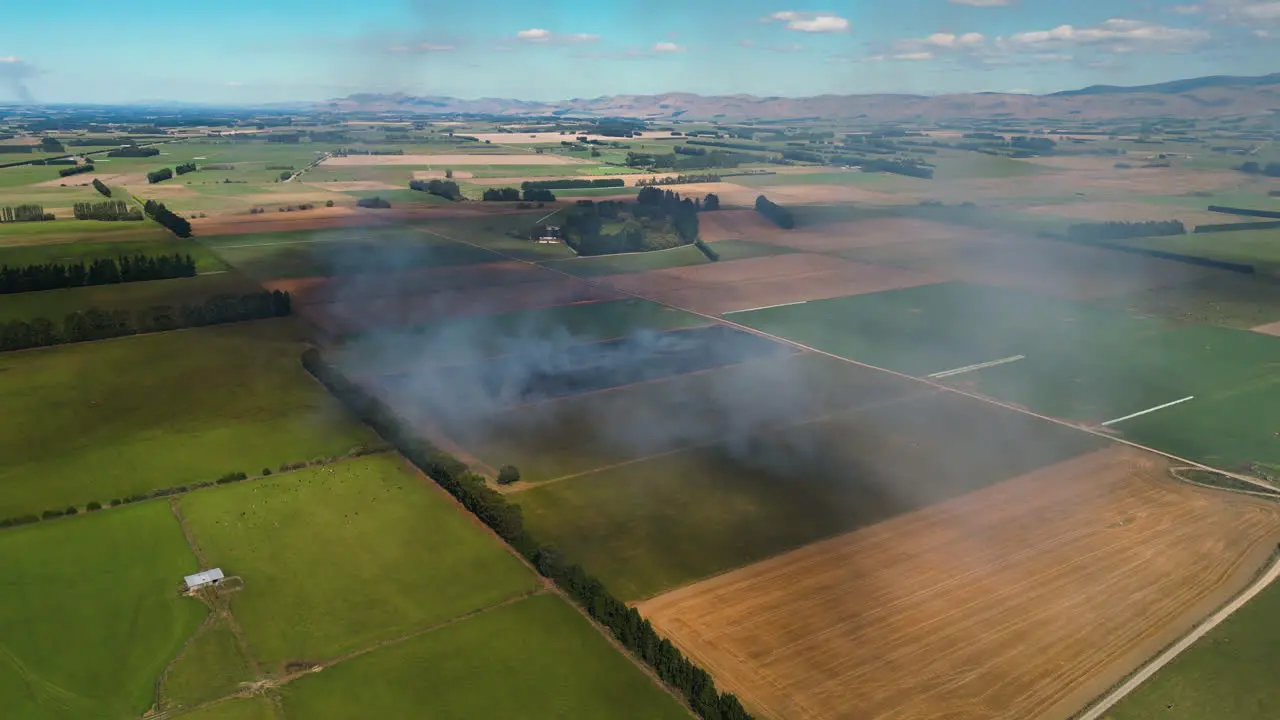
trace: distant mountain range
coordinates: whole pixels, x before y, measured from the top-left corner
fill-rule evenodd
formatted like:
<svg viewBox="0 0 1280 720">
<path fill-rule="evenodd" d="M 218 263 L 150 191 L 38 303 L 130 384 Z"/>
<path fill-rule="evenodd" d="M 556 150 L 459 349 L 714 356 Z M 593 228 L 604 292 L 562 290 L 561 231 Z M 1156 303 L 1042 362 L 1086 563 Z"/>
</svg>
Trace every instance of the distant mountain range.
<svg viewBox="0 0 1280 720">
<path fill-rule="evenodd" d="M 622 95 L 551 102 L 538 102 L 496 98 L 462 99 L 450 97 L 395 94 L 357 94 L 318 105 L 322 108 L 347 111 L 378 111 L 425 114 L 555 115 L 577 117 L 617 117 L 652 120 L 674 119 L 701 120 L 794 120 L 803 118 L 889 120 L 926 120 L 948 118 L 1064 118 L 1095 119 L 1142 117 L 1203 118 L 1280 112 L 1280 73 L 1257 77 L 1211 76 L 1133 87 L 1099 85 L 1044 95 L 997 93 L 977 93 L 928 96 L 899 94 L 825 95 L 804 98 L 758 97 L 749 95 L 703 96 L 687 93 L 670 93 L 658 95 Z"/>
</svg>

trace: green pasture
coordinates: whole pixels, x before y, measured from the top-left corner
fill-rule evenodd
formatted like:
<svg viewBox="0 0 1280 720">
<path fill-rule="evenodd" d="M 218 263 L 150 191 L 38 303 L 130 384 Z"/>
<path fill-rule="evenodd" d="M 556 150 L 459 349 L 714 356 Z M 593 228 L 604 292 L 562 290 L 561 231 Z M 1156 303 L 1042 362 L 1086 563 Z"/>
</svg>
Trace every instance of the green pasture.
<svg viewBox="0 0 1280 720">
<path fill-rule="evenodd" d="M 289 662 L 309 662 L 330 658 L 457 617 L 533 590 L 536 585 L 533 573 L 444 494 L 410 468 L 400 456 L 387 453 L 183 496 L 180 505 L 188 527 L 210 563 L 244 579 L 245 588 L 230 596 L 230 608 L 241 625 L 253 655 L 268 668 L 279 669 Z"/>
<path fill-rule="evenodd" d="M 0 168 L 0 185 L 5 191 L 0 197 L 8 197 L 8 189 L 19 188 L 41 182 L 60 179 L 59 171 L 68 166 L 26 165 L 3 168 Z M 20 155 L 13 155 L 14 160 L 5 160 L 16 162 L 18 158 L 26 159 Z M 11 156 L 0 154 L 0 158 L 6 158 Z M 5 199 L 4 204 L 10 204 Z"/>
<path fill-rule="evenodd" d="M 348 419 L 340 405 L 303 370 L 298 359 L 305 348 L 302 328 L 291 317 L 122 338 L 0 354 L 0 392 L 8 410 L 0 418 L 0 517 L 107 500 L 198 481 L 210 481 L 233 471 L 253 472 L 284 463 L 343 454 L 355 446 L 375 441 L 371 433 Z"/>
<path fill-rule="evenodd" d="M 200 303 L 217 294 L 242 294 L 262 291 L 261 287 L 234 272 L 227 272 L 184 278 L 137 282 L 0 295 L 0 322 L 15 320 L 29 321 L 41 317 L 50 319 L 60 326 L 64 317 L 70 313 L 90 309 L 135 311 L 162 305 L 179 306 L 185 303 Z"/>
<path fill-rule="evenodd" d="M 1134 314 L 1158 316 L 1182 322 L 1220 325 L 1240 329 L 1245 329 L 1280 321 L 1280 281 L 1270 277 L 1221 271 L 1182 284 L 1160 287 L 1099 300 L 1099 304 L 1115 307 Z"/>
<path fill-rule="evenodd" d="M 939 150 L 937 155 L 924 155 L 920 157 L 936 166 L 933 181 L 939 183 L 956 180 L 988 178 L 1015 178 L 1041 175 L 1053 170 L 1024 160 L 1000 156 L 993 156 L 982 153 L 966 151 Z"/>
<path fill-rule="evenodd" d="M 898 396 L 881 397 L 864 404 L 849 402 L 843 415 L 784 428 L 757 428 L 721 445 L 696 448 L 524 490 L 510 496 L 523 508 L 527 526 L 538 537 L 551 542 L 606 583 L 614 594 L 629 600 L 642 598 L 824 538 L 882 521 L 1103 446 L 1105 440 L 950 393 L 925 393 L 902 386 Z"/>
<path fill-rule="evenodd" d="M 688 711 L 610 644 L 590 622 L 558 596 L 545 593 L 498 608 L 347 661 L 296 681 L 283 688 L 284 709 L 289 718 L 299 720 L 360 720 L 373 717 L 491 718 L 541 720 L 545 718 L 628 718 L 636 720 L 661 720 L 691 717 Z"/>
<path fill-rule="evenodd" d="M 91 256 L 115 247 L 147 243 L 171 245 L 175 247 L 189 247 L 190 243 L 177 238 L 166 229 L 149 220 L 116 222 L 66 219 L 43 222 L 7 223 L 0 226 L 0 262 L 9 262 L 9 256 L 27 253 L 42 254 L 47 252 L 69 254 L 76 254 L 78 248 L 84 248 Z M 32 246 L 55 245 L 59 247 L 46 251 Z M 147 251 L 130 249 L 130 252 Z"/>
<path fill-rule="evenodd" d="M 254 680 L 252 669 L 243 654 L 226 618 L 215 614 L 195 634 L 169 668 L 160 687 L 161 706 L 165 709 L 190 707 L 226 696 L 238 690 L 240 685 Z"/>
<path fill-rule="evenodd" d="M 1136 316 L 1102 305 L 1063 301 L 1021 291 L 956 283 L 946 283 L 735 314 L 734 321 L 863 362 L 919 376 L 1022 355 L 1026 359 L 952 376 L 944 381 L 1055 417 L 1093 423 L 1105 422 L 1190 395 L 1198 401 L 1114 426 L 1126 436 L 1172 453 L 1222 465 L 1279 458 L 1265 418 L 1272 392 L 1280 391 L 1280 338 L 1212 326 L 1174 326 L 1161 319 Z M 1211 432 L 1193 436 L 1186 426 L 1209 431 L 1209 416 L 1217 423 Z M 1207 422 L 1173 422 L 1186 417 L 1205 418 Z"/>
<path fill-rule="evenodd" d="M 510 259 L 537 261 L 576 257 L 573 250 L 561 243 L 537 244 L 527 239 L 530 231 L 538 220 L 554 224 L 558 208 L 554 204 L 524 213 L 414 221 L 408 226 L 417 230 L 421 236 L 450 239 L 481 246 Z"/>
<path fill-rule="evenodd" d="M 408 225 L 374 227 L 354 227 L 206 237 L 199 240 L 228 264 L 259 280 L 359 273 L 387 272 L 416 267 L 445 267 L 499 261 L 504 258 L 486 250 L 424 233 Z"/>
<path fill-rule="evenodd" d="M 441 430 L 493 467 L 512 463 L 522 470 L 522 482 L 533 483 L 562 478 L 699 445 L 715 445 L 743 432 L 743 426 L 762 430 L 802 423 L 859 405 L 882 401 L 908 389 L 903 381 L 860 370 L 826 356 L 805 354 L 763 358 L 742 357 L 737 363 L 713 369 L 522 405 L 478 419 L 472 416 L 459 418 L 444 407 L 430 414 Z M 757 398 L 758 404 L 740 402 L 745 397 Z"/>
<path fill-rule="evenodd" d="M 541 263 L 545 267 L 586 278 L 706 264 L 710 262 L 702 252 L 692 245 L 686 245 L 659 251 L 568 258 Z M 720 261 L 727 261 L 792 253 L 795 249 L 744 240 L 725 240 L 713 243 L 712 247 L 720 255 Z"/>
<path fill-rule="evenodd" d="M 379 197 L 388 201 L 396 208 L 400 204 L 422 204 L 447 206 L 453 204 L 453 202 L 437 195 L 405 188 L 393 190 L 373 190 L 343 191 L 343 194 L 353 198 L 364 199 Z"/>
<path fill-rule="evenodd" d="M 198 566 L 168 505 L 161 500 L 0 531 L 0 576 L 4 591 L 0 598 L 0 687 L 5 717 L 26 720 L 111 720 L 142 715 L 154 702 L 156 680 L 208 612 L 199 602 L 181 597 L 182 578 Z"/>
<path fill-rule="evenodd" d="M 346 370 L 360 374 L 380 374 L 405 371 L 405 358 L 440 365 L 472 362 L 478 356 L 485 357 L 508 353 L 517 346 L 529 342 L 586 342 L 618 338 L 633 332 L 672 330 L 707 324 L 704 318 L 638 298 L 556 306 L 474 317 L 451 318 L 425 324 L 401 328 L 394 332 L 375 332 L 349 338 L 338 353 L 338 362 Z"/>
<path fill-rule="evenodd" d="M 7 245 L 0 238 L 0 265 L 16 266 L 49 263 L 70 264 L 137 254 L 150 256 L 180 254 L 190 254 L 195 259 L 198 273 L 226 270 L 227 266 L 200 244 L 187 240 L 180 240 L 153 224 L 136 223 L 138 232 L 116 241 L 99 240 L 103 235 L 93 235 L 91 240 L 68 242 L 57 241 Z M 118 225 L 124 223 L 100 223 Z"/>
<path fill-rule="evenodd" d="M 22 204 L 39 204 L 44 206 L 46 212 L 52 212 L 61 220 L 73 221 L 74 215 L 71 209 L 75 202 L 94 202 L 107 200 L 81 176 L 73 176 L 65 179 L 67 187 L 9 187 L 0 189 L 0 206 L 16 206 Z M 7 234 L 9 230 L 18 225 L 45 225 L 49 222 L 6 224 L 0 231 L 0 235 Z M 98 224 L 127 224 L 121 222 L 103 223 Z"/>
<path fill-rule="evenodd" d="M 1241 230 L 1156 237 L 1138 238 L 1122 241 L 1126 246 L 1185 254 L 1237 263 L 1254 264 L 1260 272 L 1280 276 L 1280 229 Z M 1251 220 L 1266 220 L 1262 218 L 1249 218 L 1223 214 L 1221 223 L 1245 222 Z"/>
<path fill-rule="evenodd" d="M 557 199 L 576 198 L 580 198 L 589 199 L 602 196 L 637 195 L 642 188 L 634 187 L 627 187 L 591 188 L 569 189 L 564 189 L 554 190 L 553 192 Z"/>
<path fill-rule="evenodd" d="M 1273 584 L 1127 696 L 1105 715 L 1106 720 L 1203 720 L 1207 718 L 1229 718 L 1233 720 L 1268 720 L 1280 716 L 1280 690 L 1272 671 L 1280 661 L 1280 585 Z"/>
</svg>

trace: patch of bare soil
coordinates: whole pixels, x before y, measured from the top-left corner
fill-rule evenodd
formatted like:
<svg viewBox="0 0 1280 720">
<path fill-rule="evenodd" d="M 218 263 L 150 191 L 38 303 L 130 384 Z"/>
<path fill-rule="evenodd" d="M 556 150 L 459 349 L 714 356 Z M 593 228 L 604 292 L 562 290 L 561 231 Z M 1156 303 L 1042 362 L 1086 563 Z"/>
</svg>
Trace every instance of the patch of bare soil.
<svg viewBox="0 0 1280 720">
<path fill-rule="evenodd" d="M 446 179 L 446 170 L 420 170 L 418 171 L 413 171 L 413 179 Z M 453 179 L 472 179 L 474 175 L 471 171 L 453 171 L 452 174 Z M 395 190 L 400 188 L 391 188 Z"/>
<path fill-rule="evenodd" d="M 1262 325 L 1252 328 L 1252 331 L 1269 335 L 1280 336 L 1280 321 Z"/>
<path fill-rule="evenodd" d="M 1271 551 L 1280 531 L 1280 505 L 1240 495 L 1194 487 L 1169 479 L 1165 459 L 1129 447 L 1114 446 L 653 598 L 638 605 L 641 613 L 759 716 L 791 719 L 1066 718 L 1245 585 Z"/>
<path fill-rule="evenodd" d="M 781 304 L 869 293 L 941 282 L 944 278 L 913 270 L 874 266 L 823 255 L 796 253 L 796 254 L 757 258 L 615 276 L 608 282 L 624 290 L 680 307 L 708 314 L 715 314 Z"/>
<path fill-rule="evenodd" d="M 935 242 L 942 246 L 954 241 L 958 242 L 985 233 L 968 227 L 911 218 L 876 218 L 833 223 L 814 228 L 800 228 L 789 230 L 780 230 L 774 227 L 772 232 L 757 238 L 762 242 L 814 252 L 829 252 L 855 248 L 871 247 L 910 242 Z M 699 217 L 705 218 L 712 214 L 706 213 Z M 761 218 L 760 222 L 773 227 Z"/>
</svg>

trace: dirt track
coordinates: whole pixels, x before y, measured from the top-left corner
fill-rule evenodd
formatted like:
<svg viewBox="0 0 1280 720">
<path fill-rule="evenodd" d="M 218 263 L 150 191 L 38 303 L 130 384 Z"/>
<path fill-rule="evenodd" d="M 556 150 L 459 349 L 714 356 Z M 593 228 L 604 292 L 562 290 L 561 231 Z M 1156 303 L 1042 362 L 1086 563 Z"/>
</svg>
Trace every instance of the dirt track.
<svg viewBox="0 0 1280 720">
<path fill-rule="evenodd" d="M 774 558 L 646 601 L 639 610 L 761 716 L 781 718 L 1065 718 L 1183 631 L 1243 584 L 1269 552 L 1280 530 L 1280 505 L 1167 480 L 1165 460 L 1130 448 L 1114 447 L 1037 471 L 933 507 Z"/>
</svg>

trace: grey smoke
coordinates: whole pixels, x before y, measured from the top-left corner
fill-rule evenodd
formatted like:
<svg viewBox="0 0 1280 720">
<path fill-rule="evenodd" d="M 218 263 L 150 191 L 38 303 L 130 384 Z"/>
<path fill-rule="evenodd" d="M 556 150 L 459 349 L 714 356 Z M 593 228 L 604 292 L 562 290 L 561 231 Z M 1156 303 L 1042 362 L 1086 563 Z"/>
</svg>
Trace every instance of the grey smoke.
<svg viewBox="0 0 1280 720">
<path fill-rule="evenodd" d="M 4 88 L 13 98 L 24 104 L 30 104 L 35 102 L 34 98 L 27 85 L 26 81 L 38 75 L 39 71 L 28 63 L 16 57 L 9 56 L 0 58 L 0 87 Z"/>
</svg>

